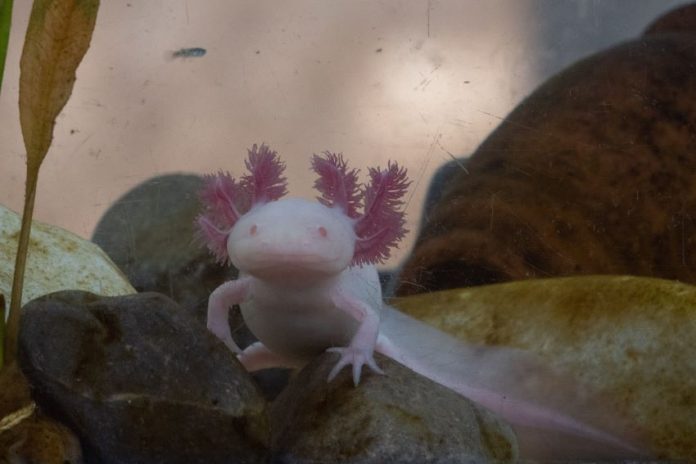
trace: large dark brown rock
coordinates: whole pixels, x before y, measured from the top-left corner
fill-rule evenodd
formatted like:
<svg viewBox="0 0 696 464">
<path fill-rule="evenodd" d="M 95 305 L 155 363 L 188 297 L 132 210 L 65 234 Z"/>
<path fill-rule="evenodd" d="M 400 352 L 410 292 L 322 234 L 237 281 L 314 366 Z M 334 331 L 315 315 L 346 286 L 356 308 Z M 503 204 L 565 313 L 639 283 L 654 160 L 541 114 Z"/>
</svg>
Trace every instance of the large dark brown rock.
<svg viewBox="0 0 696 464">
<path fill-rule="evenodd" d="M 645 33 L 647 35 L 652 34 L 693 32 L 696 21 L 696 9 L 693 4 L 687 4 L 674 9 L 660 17 L 647 27 Z"/>
<path fill-rule="evenodd" d="M 345 369 L 333 382 L 327 383 L 326 378 L 338 358 L 333 354 L 326 354 L 311 362 L 291 382 L 288 388 L 276 399 L 271 408 L 274 462 L 286 464 L 312 464 L 317 463 L 372 464 L 391 463 L 410 464 L 509 463 L 516 462 L 518 456 L 517 441 L 510 427 L 488 411 L 465 398 L 417 374 L 387 358 L 380 356 L 376 359 L 387 375 L 380 376 L 366 370 L 358 387 L 353 385 L 350 369 Z"/>
<path fill-rule="evenodd" d="M 528 278 L 590 274 L 630 274 L 696 282 L 696 84 L 696 9 L 695 5 L 654 24 L 647 35 L 581 61 L 546 82 L 515 109 L 467 161 L 466 166 L 446 181 L 439 199 L 419 237 L 413 253 L 401 273 L 400 295 Z"/>
<path fill-rule="evenodd" d="M 75 430 L 83 444 L 87 463 L 114 464 L 138 463 L 149 464 L 207 464 L 256 463 L 265 461 L 268 430 L 265 401 L 249 376 L 230 351 L 201 325 L 197 323 L 169 298 L 153 293 L 107 298 L 76 290 L 51 294 L 31 302 L 25 306 L 20 328 L 19 355 L 21 367 L 32 385 L 37 403 Z"/>
</svg>

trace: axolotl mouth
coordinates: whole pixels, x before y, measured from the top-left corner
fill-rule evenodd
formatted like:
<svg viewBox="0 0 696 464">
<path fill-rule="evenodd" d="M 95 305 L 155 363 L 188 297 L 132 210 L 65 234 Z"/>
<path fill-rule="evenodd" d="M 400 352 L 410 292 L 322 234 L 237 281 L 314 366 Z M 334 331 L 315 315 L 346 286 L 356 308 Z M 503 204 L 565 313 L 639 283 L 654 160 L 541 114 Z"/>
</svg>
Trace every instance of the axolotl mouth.
<svg viewBox="0 0 696 464">
<path fill-rule="evenodd" d="M 252 257 L 247 257 L 247 265 L 251 265 L 255 268 L 281 267 L 288 268 L 312 268 L 325 266 L 328 263 L 334 262 L 340 258 L 338 255 L 330 256 L 317 254 L 297 253 L 289 253 L 282 251 L 275 252 L 267 250 L 262 251 L 264 252 L 254 254 Z"/>
<path fill-rule="evenodd" d="M 284 276 L 291 277 L 298 274 L 305 275 L 309 274 L 316 275 L 333 275 L 341 272 L 345 267 L 342 257 L 338 254 L 331 256 L 321 254 L 305 253 L 290 253 L 280 250 L 276 251 L 266 250 L 245 256 L 238 256 L 241 261 L 237 267 L 251 274 L 259 276 Z"/>
</svg>

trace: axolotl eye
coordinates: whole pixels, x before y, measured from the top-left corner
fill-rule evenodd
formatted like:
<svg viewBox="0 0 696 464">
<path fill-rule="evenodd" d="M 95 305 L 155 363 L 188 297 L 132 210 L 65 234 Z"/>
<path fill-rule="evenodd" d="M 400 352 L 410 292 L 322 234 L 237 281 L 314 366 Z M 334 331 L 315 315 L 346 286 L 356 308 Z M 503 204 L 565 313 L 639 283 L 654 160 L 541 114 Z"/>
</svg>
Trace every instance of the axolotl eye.
<svg viewBox="0 0 696 464">
<path fill-rule="evenodd" d="M 328 236 L 328 230 L 323 226 L 319 226 L 316 230 L 319 237 L 323 238 L 327 238 Z M 256 236 L 258 232 L 258 227 L 256 224 L 252 224 L 249 229 L 249 232 L 248 232 L 250 236 Z"/>
</svg>

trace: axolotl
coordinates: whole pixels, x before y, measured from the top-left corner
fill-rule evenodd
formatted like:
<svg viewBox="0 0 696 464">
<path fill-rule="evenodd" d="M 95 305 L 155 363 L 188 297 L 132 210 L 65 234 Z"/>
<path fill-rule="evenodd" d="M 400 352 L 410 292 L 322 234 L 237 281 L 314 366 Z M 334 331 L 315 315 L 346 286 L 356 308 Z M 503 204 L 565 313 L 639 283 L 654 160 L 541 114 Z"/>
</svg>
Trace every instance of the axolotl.
<svg viewBox="0 0 696 464">
<path fill-rule="evenodd" d="M 199 235 L 220 263 L 232 263 L 239 271 L 239 278 L 221 284 L 209 297 L 207 327 L 235 353 L 249 372 L 272 367 L 301 367 L 312 357 L 327 350 L 338 353 L 338 360 L 327 378 L 331 382 L 344 367 L 351 366 L 354 385 L 359 385 L 364 365 L 376 374 L 383 374 L 373 355 L 377 351 L 490 409 L 507 419 L 515 428 L 523 457 L 636 457 L 644 454 L 632 444 L 623 422 L 609 414 L 604 405 L 587 400 L 575 383 L 545 368 L 532 354 L 509 348 L 471 346 L 407 316 L 384 303 L 375 264 L 384 261 L 406 232 L 402 199 L 409 185 L 406 170 L 390 161 L 385 169 L 370 168 L 368 185 L 360 186 L 357 170 L 349 169 L 342 155 L 329 152 L 313 156 L 311 165 L 318 177 L 314 185 L 321 195 L 317 201 L 283 197 L 287 192 L 284 165 L 268 145 L 253 146 L 245 162 L 248 172 L 237 181 L 228 172 L 207 176 L 200 197 L 205 210 L 196 220 Z M 238 303 L 246 325 L 259 340 L 242 351 L 231 336 L 227 312 Z M 538 381 L 529 386 L 527 377 L 533 374 Z"/>
</svg>

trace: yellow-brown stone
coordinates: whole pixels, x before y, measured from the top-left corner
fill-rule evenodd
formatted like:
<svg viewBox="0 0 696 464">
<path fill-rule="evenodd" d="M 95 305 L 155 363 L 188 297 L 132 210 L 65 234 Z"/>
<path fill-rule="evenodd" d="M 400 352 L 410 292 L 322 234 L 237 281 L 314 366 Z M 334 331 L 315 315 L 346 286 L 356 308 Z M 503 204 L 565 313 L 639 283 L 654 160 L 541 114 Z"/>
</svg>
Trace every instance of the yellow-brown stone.
<svg viewBox="0 0 696 464">
<path fill-rule="evenodd" d="M 614 400 L 616 408 L 647 432 L 650 447 L 663 459 L 683 459 L 696 457 L 696 354 L 693 349 L 696 338 L 696 287 L 677 282 L 656 279 L 618 276 L 586 276 L 582 277 L 532 280 L 432 293 L 399 299 L 393 304 L 413 316 L 469 342 L 516 347 L 533 351 L 555 368 L 573 375 Z"/>
</svg>

